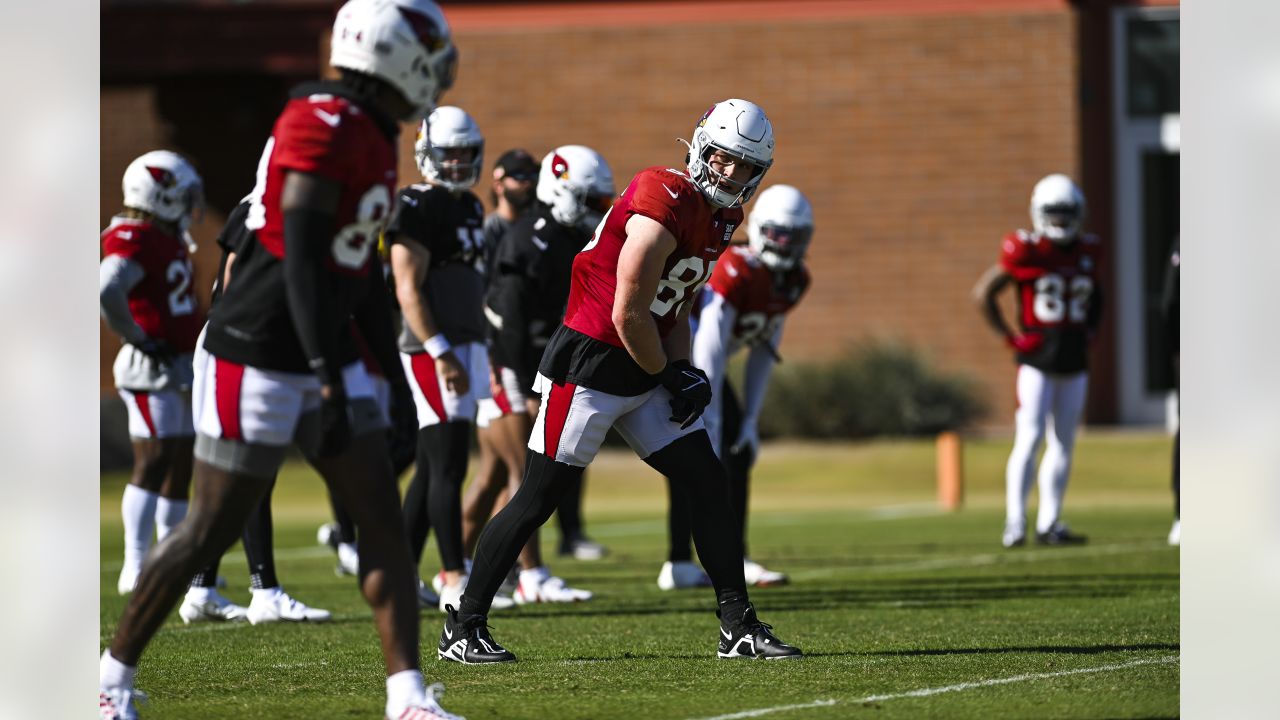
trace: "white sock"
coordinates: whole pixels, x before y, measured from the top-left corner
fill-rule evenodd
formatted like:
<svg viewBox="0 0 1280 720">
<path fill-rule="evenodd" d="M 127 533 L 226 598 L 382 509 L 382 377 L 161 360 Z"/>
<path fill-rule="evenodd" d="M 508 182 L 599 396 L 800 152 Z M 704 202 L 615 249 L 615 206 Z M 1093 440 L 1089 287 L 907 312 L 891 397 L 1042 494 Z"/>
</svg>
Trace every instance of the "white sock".
<svg viewBox="0 0 1280 720">
<path fill-rule="evenodd" d="M 188 505 L 188 500 L 173 500 L 159 496 L 156 506 L 155 513 L 157 540 L 162 542 L 174 528 L 178 524 L 184 519 L 187 513 Z"/>
<path fill-rule="evenodd" d="M 155 517 L 158 495 L 135 485 L 126 485 L 121 504 L 124 529 L 125 567 L 140 568 L 143 560 L 150 546 L 155 522 Z"/>
<path fill-rule="evenodd" d="M 386 682 L 387 692 L 386 713 L 388 718 L 399 718 L 406 709 L 422 703 L 425 699 L 425 689 L 422 674 L 419 669 L 409 669 L 388 676 Z"/>
<path fill-rule="evenodd" d="M 113 688 L 132 689 L 137 667 L 126 665 L 111 656 L 109 650 L 104 650 L 101 657 L 100 666 L 100 688 Z"/>
</svg>

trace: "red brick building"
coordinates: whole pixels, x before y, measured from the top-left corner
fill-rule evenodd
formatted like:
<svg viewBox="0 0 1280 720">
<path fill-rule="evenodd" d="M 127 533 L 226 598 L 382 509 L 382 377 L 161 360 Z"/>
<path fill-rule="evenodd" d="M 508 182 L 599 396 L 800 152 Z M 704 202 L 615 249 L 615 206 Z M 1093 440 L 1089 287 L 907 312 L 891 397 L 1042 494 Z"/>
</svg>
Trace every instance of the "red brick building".
<svg viewBox="0 0 1280 720">
<path fill-rule="evenodd" d="M 1095 356 L 1089 415 L 1094 422 L 1152 422 L 1162 417 L 1160 339 L 1151 321 L 1162 259 L 1177 224 L 1177 3 L 1104 0 L 745 0 L 443 3 L 461 53 L 458 87 L 444 98 L 475 116 L 487 138 L 487 166 L 505 148 L 521 145 L 540 155 L 559 143 L 586 143 L 605 154 L 621 183 L 649 164 L 681 165 L 685 148 L 677 143 L 711 102 L 736 95 L 763 105 L 776 128 L 776 163 L 765 184 L 785 182 L 801 187 L 814 203 L 817 231 L 810 255 L 814 287 L 788 326 L 785 354 L 798 359 L 831 357 L 854 341 L 876 338 L 906 341 L 944 369 L 969 374 L 986 390 L 997 425 L 1012 422 L 1012 359 L 983 323 L 970 300 L 971 285 L 996 256 L 1001 234 L 1026 224 L 1030 188 L 1045 173 L 1064 171 L 1081 181 L 1091 204 L 1087 226 L 1110 241 L 1109 312 Z M 258 156 L 288 87 L 324 66 L 323 42 L 336 2 L 288 0 L 115 3 L 103 2 L 101 210 L 104 224 L 119 205 L 119 177 L 129 160 L 148 149 L 167 147 L 191 156 L 205 177 L 212 206 L 198 236 L 200 287 L 209 287 L 216 258 L 213 240 L 227 211 L 250 189 Z M 108 388 L 115 340 L 103 331 L 102 384 Z M 408 131 L 403 137 L 402 178 L 415 178 Z"/>
</svg>

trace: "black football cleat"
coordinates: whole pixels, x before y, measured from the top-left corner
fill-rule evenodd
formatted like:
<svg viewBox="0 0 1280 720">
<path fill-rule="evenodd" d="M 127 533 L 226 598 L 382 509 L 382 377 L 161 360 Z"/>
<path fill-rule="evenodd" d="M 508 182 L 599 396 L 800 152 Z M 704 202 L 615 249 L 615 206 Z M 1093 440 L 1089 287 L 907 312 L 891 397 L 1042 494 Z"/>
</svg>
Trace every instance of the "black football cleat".
<svg viewBox="0 0 1280 720">
<path fill-rule="evenodd" d="M 1087 543 L 1087 536 L 1077 534 L 1073 532 L 1063 523 L 1057 522 L 1045 533 L 1036 532 L 1036 542 L 1041 545 L 1057 546 L 1068 545 L 1079 545 Z"/>
<path fill-rule="evenodd" d="M 495 642 L 489 632 L 485 616 L 476 616 L 463 622 L 459 619 L 457 610 L 451 605 L 446 605 L 446 620 L 438 645 L 438 659 L 468 664 L 486 664 L 512 662 L 516 661 L 516 656 Z"/>
<path fill-rule="evenodd" d="M 726 618 L 721 617 L 720 635 L 718 657 L 722 659 L 743 658 L 762 659 L 769 660 L 798 658 L 803 656 L 801 650 L 782 641 L 772 633 L 772 627 L 766 623 L 759 621 L 752 605 L 748 604 L 740 622 L 729 622 Z"/>
</svg>

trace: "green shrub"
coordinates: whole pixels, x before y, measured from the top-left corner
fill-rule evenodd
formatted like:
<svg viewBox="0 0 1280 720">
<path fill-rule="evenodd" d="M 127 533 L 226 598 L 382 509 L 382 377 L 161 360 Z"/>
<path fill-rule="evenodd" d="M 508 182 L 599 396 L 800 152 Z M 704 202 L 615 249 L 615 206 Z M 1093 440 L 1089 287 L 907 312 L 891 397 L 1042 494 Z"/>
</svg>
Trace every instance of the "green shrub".
<svg viewBox="0 0 1280 720">
<path fill-rule="evenodd" d="M 868 343 L 856 345 L 836 360 L 824 362 L 785 362 L 775 367 L 760 420 L 761 436 L 846 439 L 882 435 L 899 436 L 928 435 L 961 427 L 981 416 L 985 409 L 970 380 L 961 376 L 944 374 L 929 367 L 917 352 L 906 346 L 892 343 Z"/>
</svg>

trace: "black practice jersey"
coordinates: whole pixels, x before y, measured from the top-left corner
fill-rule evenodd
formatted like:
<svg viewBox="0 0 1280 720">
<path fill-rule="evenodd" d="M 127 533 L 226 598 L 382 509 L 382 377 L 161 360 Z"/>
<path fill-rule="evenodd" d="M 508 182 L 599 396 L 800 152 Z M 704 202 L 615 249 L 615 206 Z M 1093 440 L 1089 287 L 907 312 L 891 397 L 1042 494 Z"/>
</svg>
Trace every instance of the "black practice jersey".
<svg viewBox="0 0 1280 720">
<path fill-rule="evenodd" d="M 482 307 L 484 289 L 483 262 L 483 207 L 474 194 L 465 191 L 455 195 L 441 186 L 415 185 L 400 190 L 397 211 L 387 228 L 390 242 L 417 243 L 429 252 L 430 258 L 424 286 L 420 289 L 427 301 L 438 328 L 452 344 L 484 341 L 484 323 Z M 400 350 L 409 353 L 423 352 L 422 339 L 415 336 L 406 324 L 400 336 Z"/>
<path fill-rule="evenodd" d="M 554 220 L 547 205 L 538 202 L 534 209 L 518 218 L 501 237 L 495 249 L 486 301 L 489 317 L 489 339 L 492 363 L 512 369 L 525 389 L 531 388 L 541 356 L 551 336 L 563 318 L 569 292 L 574 258 L 591 236 L 576 227 L 564 226 Z"/>
</svg>

